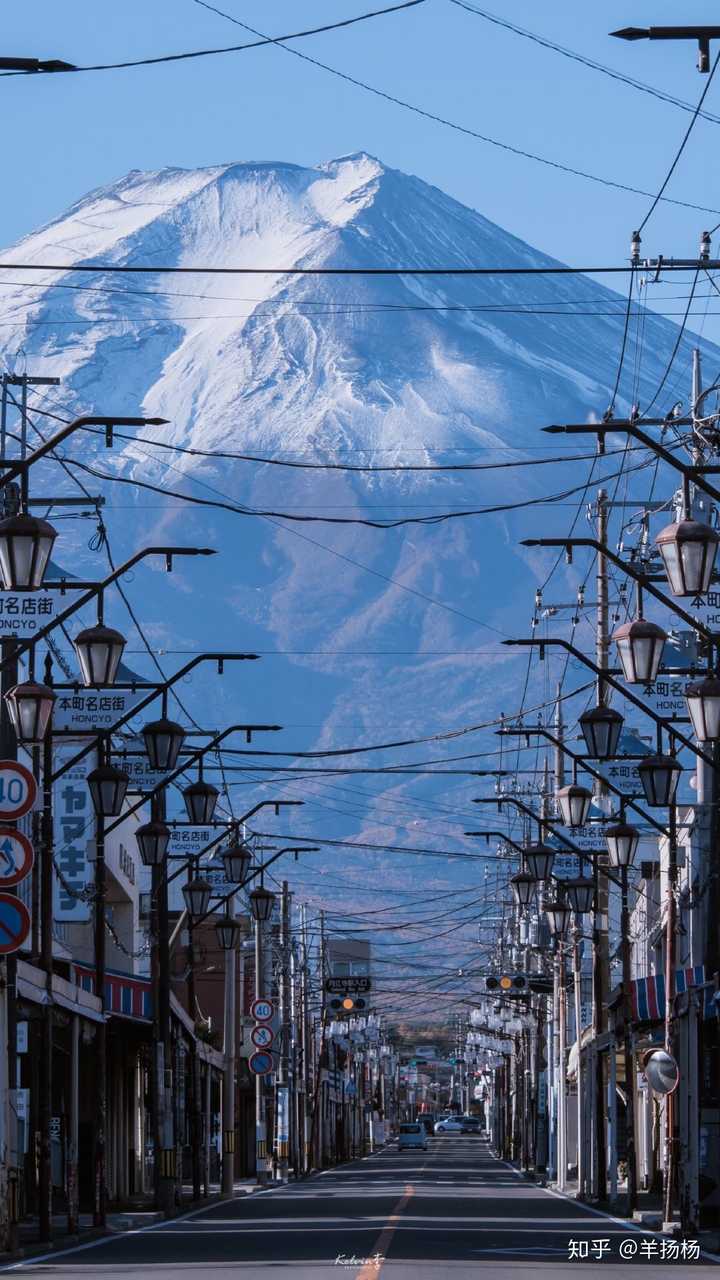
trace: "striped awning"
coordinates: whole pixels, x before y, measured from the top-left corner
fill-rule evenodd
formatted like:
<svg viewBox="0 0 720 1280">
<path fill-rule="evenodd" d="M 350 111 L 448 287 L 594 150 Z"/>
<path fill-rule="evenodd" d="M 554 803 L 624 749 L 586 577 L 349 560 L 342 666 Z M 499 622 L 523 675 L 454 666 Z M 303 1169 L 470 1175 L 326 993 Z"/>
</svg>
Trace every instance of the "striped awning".
<svg viewBox="0 0 720 1280">
<path fill-rule="evenodd" d="M 665 1012 L 665 977 L 663 972 L 634 980 L 631 982 L 633 1020 L 638 1021 L 655 1021 L 663 1019 Z M 698 965 L 676 970 L 675 975 L 675 992 L 680 995 L 693 987 L 701 986 L 705 981 L 705 965 Z M 711 988 L 705 988 L 703 1010 L 705 1017 L 710 1016 L 716 1011 Z"/>
</svg>

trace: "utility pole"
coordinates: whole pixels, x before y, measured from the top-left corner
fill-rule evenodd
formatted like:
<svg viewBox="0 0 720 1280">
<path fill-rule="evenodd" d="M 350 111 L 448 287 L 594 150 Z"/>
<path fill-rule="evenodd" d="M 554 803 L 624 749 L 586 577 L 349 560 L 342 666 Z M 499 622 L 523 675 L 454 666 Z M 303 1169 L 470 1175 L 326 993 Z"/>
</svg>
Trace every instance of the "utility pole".
<svg viewBox="0 0 720 1280">
<path fill-rule="evenodd" d="M 592 987 L 593 993 L 592 1020 L 594 1068 L 594 1094 L 593 1103 L 594 1127 L 594 1176 L 592 1180 L 592 1189 L 596 1199 L 604 1201 L 606 1194 L 606 1179 L 605 1093 L 603 1075 L 603 1058 L 598 1046 L 599 1038 L 608 1025 L 606 1014 L 609 976 L 607 917 L 608 909 L 608 886 L 606 878 L 596 858 L 593 862 L 594 897 L 592 928 Z M 598 553 L 596 561 L 596 664 L 603 672 L 609 668 L 609 611 L 607 559 L 602 553 Z M 607 546 L 608 530 L 608 496 L 605 490 L 598 490 L 596 510 L 597 540 L 603 548 Z M 599 676 L 597 691 L 598 706 L 603 706 L 608 704 L 608 686 L 603 678 Z M 602 805 L 607 800 L 607 790 L 601 782 L 596 784 L 596 796 Z"/>
<path fill-rule="evenodd" d="M 256 1177 L 259 1184 L 264 1185 L 267 1180 L 267 1137 L 265 1107 L 264 1078 L 258 1074 L 255 1078 L 255 1118 L 256 1140 Z M 263 998 L 264 985 L 263 972 L 263 939 L 262 934 L 263 922 L 257 918 L 255 922 L 255 1000 Z"/>
<path fill-rule="evenodd" d="M 235 1088 L 237 1032 L 236 993 L 237 963 L 237 950 L 232 947 L 225 950 L 224 1017 L 224 1070 L 222 1099 L 223 1125 L 222 1196 L 231 1199 L 234 1189 L 235 1165 Z M 228 916 L 234 919 L 234 897 L 229 897 L 226 906 Z"/>
<path fill-rule="evenodd" d="M 300 1024 L 301 1046 L 302 1096 L 302 1169 L 307 1175 L 311 1166 L 311 1093 L 312 1065 L 311 1058 L 313 1043 L 308 996 L 308 966 L 309 962 L 308 947 L 306 904 L 301 905 L 301 1015 Z"/>
<path fill-rule="evenodd" d="M 169 942 L 168 891 L 167 877 L 163 868 L 154 866 L 152 870 L 152 888 L 157 926 L 157 940 L 154 970 L 154 1071 L 156 1095 L 156 1124 L 155 1147 L 156 1192 L 158 1208 L 168 1217 L 174 1211 L 176 1152 L 173 1137 L 173 1108 L 172 1104 L 173 1078 L 172 1041 L 170 1011 L 170 965 Z M 152 821 L 164 822 L 166 813 L 166 793 L 163 787 L 151 800 Z"/>
<path fill-rule="evenodd" d="M 283 879 L 281 895 L 281 918 L 280 951 L 281 958 L 279 992 L 280 998 L 280 1048 L 277 1074 L 276 1137 L 276 1156 L 280 1182 L 288 1183 L 289 1127 L 290 1108 L 289 1101 L 290 1015 L 289 970 L 290 951 L 289 928 L 290 898 L 288 882 Z"/>
</svg>

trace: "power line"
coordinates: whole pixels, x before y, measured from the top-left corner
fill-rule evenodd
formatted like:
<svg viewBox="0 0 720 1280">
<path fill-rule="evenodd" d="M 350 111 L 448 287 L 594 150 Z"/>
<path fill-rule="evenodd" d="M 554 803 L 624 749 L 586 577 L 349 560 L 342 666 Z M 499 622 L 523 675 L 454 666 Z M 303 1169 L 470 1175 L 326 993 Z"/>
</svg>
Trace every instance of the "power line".
<svg viewBox="0 0 720 1280">
<path fill-rule="evenodd" d="M 659 190 L 653 199 L 651 206 L 640 224 L 638 231 L 642 232 L 659 203 L 664 198 L 664 193 L 682 155 L 698 117 L 700 109 L 711 86 L 720 58 L 720 51 L 716 57 L 700 98 L 677 151 L 671 163 Z"/>
<path fill-rule="evenodd" d="M 337 22 L 276 37 L 264 37 L 254 42 L 233 46 L 197 50 L 176 54 L 124 61 L 111 64 L 98 64 L 82 66 L 67 66 L 67 73 L 76 73 L 102 71 L 170 63 L 247 50 L 292 39 L 297 39 L 346 27 L 377 17 L 382 16 L 422 4 L 426 0 L 402 0 L 404 1 L 387 8 L 363 14 Z M 9 71 L 0 74 L 6 76 L 36 74 L 35 72 Z"/>
<path fill-rule="evenodd" d="M 267 35 L 203 0 L 195 0 L 196 3 L 257 36 L 276 44 L 278 48 L 328 72 L 341 79 L 374 95 L 430 120 L 499 149 L 607 187 L 651 197 L 652 193 L 567 165 L 489 136 L 445 118 L 371 85 L 269 37 Z M 669 202 L 705 212 L 720 212 L 667 197 L 662 197 Z"/>
<path fill-rule="evenodd" d="M 498 16 L 463 0 L 449 0 L 453 4 L 486 20 L 567 58 L 649 95 L 666 102 L 688 112 L 697 112 L 697 108 L 683 100 L 589 58 Z M 704 111 L 698 111 L 701 117 L 711 122 L 720 124 L 720 116 Z"/>
</svg>

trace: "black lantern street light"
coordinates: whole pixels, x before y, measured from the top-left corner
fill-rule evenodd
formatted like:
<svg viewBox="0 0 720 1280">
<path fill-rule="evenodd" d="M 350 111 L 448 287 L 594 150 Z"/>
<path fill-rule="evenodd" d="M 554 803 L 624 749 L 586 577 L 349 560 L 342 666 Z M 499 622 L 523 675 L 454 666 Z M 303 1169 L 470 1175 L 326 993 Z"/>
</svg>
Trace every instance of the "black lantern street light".
<svg viewBox="0 0 720 1280">
<path fill-rule="evenodd" d="M 651 807 L 662 807 L 670 805 L 674 802 L 682 767 L 674 756 L 657 755 L 644 758 L 639 764 L 638 769 L 647 804 Z"/>
<path fill-rule="evenodd" d="M 592 879 L 583 877 L 564 880 L 563 887 L 566 892 L 569 904 L 574 914 L 579 915 L 587 914 L 592 910 L 594 899 L 594 883 Z"/>
<path fill-rule="evenodd" d="M 154 770 L 162 773 L 174 771 L 186 735 L 182 726 L 170 720 L 164 714 L 159 720 L 148 723 L 142 731 L 150 766 Z"/>
<path fill-rule="evenodd" d="M 708 591 L 716 558 L 720 534 L 709 525 L 690 519 L 683 519 L 662 529 L 655 538 L 655 543 L 661 554 L 670 589 L 675 597 L 694 597 Z"/>
<path fill-rule="evenodd" d="M 688 684 L 685 689 L 685 696 L 695 735 L 702 742 L 714 741 L 720 737 L 720 678 L 715 675 L 709 675 L 701 680 Z"/>
<path fill-rule="evenodd" d="M 120 661 L 126 644 L 125 637 L 117 630 L 98 623 L 97 625 L 81 630 L 73 641 L 81 671 L 84 685 L 88 687 L 105 687 L 114 685 Z"/>
<path fill-rule="evenodd" d="M 509 883 L 515 899 L 516 904 L 521 908 L 529 906 L 533 900 L 537 886 L 537 882 L 533 876 L 527 871 L 520 871 L 512 876 Z"/>
<path fill-rule="evenodd" d="M 616 646 L 625 679 L 630 684 L 652 684 L 656 679 L 662 658 L 664 645 L 667 638 L 666 632 L 656 624 L 640 617 L 621 626 L 614 632 L 612 639 Z"/>
<path fill-rule="evenodd" d="M 544 909 L 553 938 L 558 940 L 566 936 L 571 916 L 571 908 L 569 904 L 561 900 L 545 903 Z"/>
<path fill-rule="evenodd" d="M 225 914 L 218 918 L 216 924 L 216 934 L 220 948 L 224 951 L 231 951 L 237 948 L 242 931 L 242 927 L 239 921 L 232 916 L 227 908 Z"/>
<path fill-rule="evenodd" d="M 550 876 L 555 856 L 555 850 L 550 846 L 538 843 L 527 846 L 523 850 L 527 871 L 535 881 L 547 881 Z"/>
<path fill-rule="evenodd" d="M 586 824 L 592 801 L 592 793 L 586 787 L 574 782 L 556 791 L 556 799 L 558 803 L 563 823 L 570 828 L 581 827 Z"/>
<path fill-rule="evenodd" d="M 144 866 L 155 867 L 160 866 L 164 861 L 166 856 L 170 838 L 170 829 L 164 822 L 152 821 L 138 827 L 135 834 L 142 862 Z"/>
<path fill-rule="evenodd" d="M 191 919 L 202 917 L 207 913 L 212 893 L 212 886 L 209 881 L 200 877 L 196 877 L 183 886 L 182 892 L 187 912 Z"/>
<path fill-rule="evenodd" d="M 17 514 L 0 521 L 0 573 L 5 591 L 38 590 L 42 584 L 57 532 L 47 521 L 25 514 Z"/>
<path fill-rule="evenodd" d="M 221 853 L 226 879 L 233 884 L 242 885 L 248 878 L 252 862 L 252 852 L 243 841 L 236 844 L 229 844 Z"/>
<path fill-rule="evenodd" d="M 50 687 L 31 681 L 13 686 L 5 695 L 8 711 L 18 741 L 26 744 L 41 743 L 44 739 L 53 709 L 56 695 Z"/>
<path fill-rule="evenodd" d="M 129 776 L 127 772 L 106 763 L 100 765 L 88 774 L 87 781 L 96 816 L 103 818 L 117 817 L 121 814 L 129 783 Z"/>
<path fill-rule="evenodd" d="M 617 753 L 620 736 L 624 723 L 622 715 L 611 706 L 599 705 L 581 714 L 579 722 L 589 758 L 597 760 L 606 760 L 614 758 Z"/>
<path fill-rule="evenodd" d="M 605 837 L 607 845 L 610 863 L 615 868 L 627 868 L 633 864 L 640 838 L 640 832 L 636 827 L 623 821 L 609 826 L 605 830 Z"/>
<path fill-rule="evenodd" d="M 200 778 L 183 790 L 183 795 L 189 820 L 192 823 L 201 826 L 212 822 L 219 796 L 219 790 L 214 786 Z"/>
<path fill-rule="evenodd" d="M 276 898 L 274 894 L 262 885 L 260 885 L 249 893 L 249 901 L 252 915 L 254 920 L 259 923 L 267 922 L 271 917 L 275 903 Z"/>
</svg>

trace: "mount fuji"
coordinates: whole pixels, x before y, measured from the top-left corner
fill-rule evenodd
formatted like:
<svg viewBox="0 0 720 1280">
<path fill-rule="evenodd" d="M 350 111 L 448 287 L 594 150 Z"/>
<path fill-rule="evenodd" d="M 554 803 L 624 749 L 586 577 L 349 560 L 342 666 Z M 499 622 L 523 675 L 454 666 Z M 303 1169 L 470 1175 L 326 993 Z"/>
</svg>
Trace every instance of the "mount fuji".
<svg viewBox="0 0 720 1280">
<path fill-rule="evenodd" d="M 222 550 L 212 561 L 180 564 L 170 577 L 146 564 L 126 586 L 151 646 L 169 671 L 199 650 L 256 650 L 263 661 L 229 668 L 221 681 L 201 667 L 180 696 L 205 729 L 240 720 L 284 725 L 283 733 L 256 738 L 252 751 L 317 752 L 426 738 L 485 723 L 521 704 L 526 661 L 501 648 L 504 636 L 527 634 L 534 590 L 554 558 L 517 547 L 520 538 L 541 530 L 563 534 L 602 481 L 612 485 L 620 454 L 597 463 L 568 460 L 594 452 L 589 437 L 558 446 L 538 431 L 550 421 L 596 421 L 610 403 L 623 335 L 625 299 L 585 276 L 290 275 L 291 268 L 544 267 L 555 261 L 421 180 L 358 153 L 313 167 L 251 162 L 131 174 L 84 197 L 59 218 L 2 253 L 0 348 L 6 370 L 60 378 L 60 386 L 30 393 L 30 421 L 44 435 L 58 425 L 50 415 L 127 414 L 169 419 L 105 451 L 102 437 L 73 435 L 62 448 L 66 471 L 49 461 L 33 480 L 36 496 L 78 493 L 77 484 L 107 500 L 103 516 L 116 562 L 142 543 L 194 543 Z M 255 755 L 225 758 L 237 813 L 268 794 L 304 799 L 306 808 L 260 824 L 262 830 L 394 847 L 317 854 L 296 873 L 309 898 L 327 903 L 350 881 L 356 903 L 367 905 L 369 890 L 399 893 L 418 880 L 437 891 L 469 879 L 460 862 L 401 853 L 402 847 L 455 854 L 475 851 L 462 834 L 478 818 L 470 801 L 484 785 L 461 771 L 501 767 L 498 740 L 491 730 L 363 754 L 314 759 Z M 677 339 L 675 324 L 643 312 L 641 352 L 633 319 L 616 410 L 650 401 Z M 57 556 L 73 572 L 103 576 L 105 553 L 88 551 L 88 517 L 63 518 Z M 685 336 L 659 408 L 685 395 L 690 347 L 699 344 L 709 365 L 720 367 L 720 349 Z M 282 268 L 250 275 L 115 275 L 103 266 Z M 337 521 L 423 517 L 523 503 L 518 509 L 384 529 Z M 459 770 L 436 778 L 385 773 L 332 776 L 331 769 L 394 766 Z M 128 633 L 130 665 L 154 671 L 119 599 L 111 620 Z M 432 471 L 433 464 L 532 463 L 505 469 Z M 530 703 L 552 696 L 555 669 L 530 683 Z M 642 499 L 650 482 L 642 472 L 630 476 L 622 497 Z M 569 569 L 553 588 L 572 601 L 577 581 Z M 202 456 L 194 451 L 251 455 L 266 462 Z M 423 470 L 333 471 L 339 465 Z M 461 930 L 446 945 L 467 948 L 469 933 Z M 276 466 L 276 460 L 316 465 L 316 470 Z M 326 772 L 286 774 L 278 764 Z M 474 880 L 486 864 L 469 863 Z"/>
</svg>

